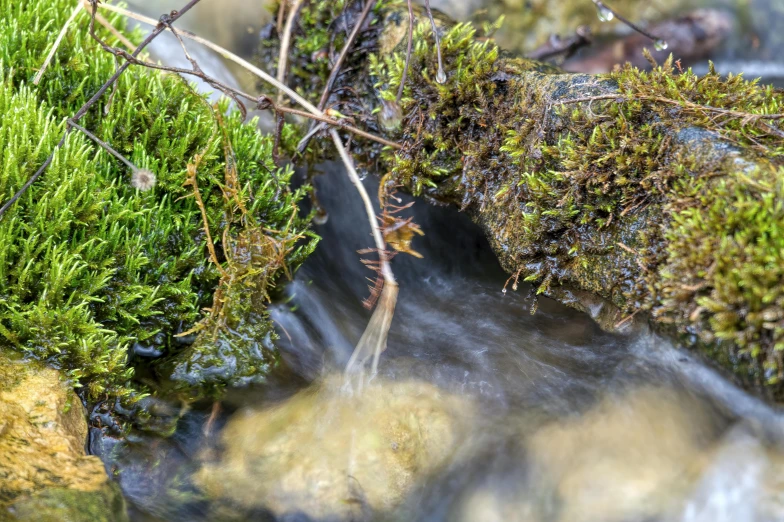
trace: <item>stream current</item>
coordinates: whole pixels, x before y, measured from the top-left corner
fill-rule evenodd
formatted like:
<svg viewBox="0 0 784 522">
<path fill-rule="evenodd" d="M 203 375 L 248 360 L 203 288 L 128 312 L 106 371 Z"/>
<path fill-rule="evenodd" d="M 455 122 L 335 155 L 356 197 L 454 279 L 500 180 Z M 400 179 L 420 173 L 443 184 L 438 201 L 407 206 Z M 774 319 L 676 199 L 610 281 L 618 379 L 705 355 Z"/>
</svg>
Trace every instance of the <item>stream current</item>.
<svg viewBox="0 0 784 522">
<path fill-rule="evenodd" d="M 341 390 L 341 372 L 371 315 L 360 303 L 368 294 L 366 277 L 373 277 L 356 252 L 373 244 L 361 203 L 340 165 L 323 165 L 315 182 L 329 221 L 313 228 L 324 239 L 285 290 L 286 297 L 270 307 L 281 338 L 276 342 L 288 369 L 262 385 L 228 392 L 215 422 L 207 424 L 211 405 L 198 405 L 182 418 L 168 440 L 137 433 L 121 444 L 95 436 L 90 450 L 102 456 L 122 487 L 134 521 L 213 520 L 357 521 L 361 520 L 590 522 L 763 522 L 784 520 L 784 421 L 778 412 L 741 390 L 701 360 L 652 333 L 610 334 L 599 329 L 591 318 L 542 297 L 533 316 L 530 287 L 502 293 L 506 278 L 481 232 L 459 211 L 417 201 L 410 212 L 426 234 L 413 243 L 423 260 L 399 254 L 391 264 L 400 284 L 398 304 L 378 376 L 363 393 L 348 395 Z M 374 179 L 365 180 L 370 194 L 377 192 Z"/>
</svg>

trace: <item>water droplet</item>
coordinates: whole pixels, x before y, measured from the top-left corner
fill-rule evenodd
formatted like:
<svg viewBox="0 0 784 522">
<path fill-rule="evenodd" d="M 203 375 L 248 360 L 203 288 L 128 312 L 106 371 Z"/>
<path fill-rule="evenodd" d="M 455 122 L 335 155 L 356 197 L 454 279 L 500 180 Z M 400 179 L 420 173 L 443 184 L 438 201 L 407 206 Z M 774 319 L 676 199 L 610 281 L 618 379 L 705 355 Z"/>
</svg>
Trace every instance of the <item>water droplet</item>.
<svg viewBox="0 0 784 522">
<path fill-rule="evenodd" d="M 437 70 L 436 80 L 439 84 L 443 84 L 447 81 L 447 77 L 442 67 L 439 67 L 438 72 Z"/>
<path fill-rule="evenodd" d="M 658 51 L 663 51 L 667 49 L 668 48 L 668 44 L 665 40 L 659 39 L 658 39 L 654 41 L 654 48 Z"/>
<path fill-rule="evenodd" d="M 318 225 L 323 225 L 327 223 L 329 219 L 329 215 L 323 208 L 319 208 L 313 218 L 313 222 Z"/>
<path fill-rule="evenodd" d="M 597 9 L 597 13 L 598 17 L 601 22 L 608 22 L 614 20 L 614 15 L 613 11 L 606 6 L 600 3 L 596 4 Z"/>
<path fill-rule="evenodd" d="M 381 109 L 378 114 L 378 120 L 380 125 L 387 131 L 392 131 L 397 129 L 400 127 L 402 120 L 402 111 L 400 105 L 394 101 L 389 101 L 381 99 Z"/>
<path fill-rule="evenodd" d="M 503 287 L 502 292 L 505 296 L 507 292 L 506 288 L 505 287 L 504 289 Z"/>
</svg>

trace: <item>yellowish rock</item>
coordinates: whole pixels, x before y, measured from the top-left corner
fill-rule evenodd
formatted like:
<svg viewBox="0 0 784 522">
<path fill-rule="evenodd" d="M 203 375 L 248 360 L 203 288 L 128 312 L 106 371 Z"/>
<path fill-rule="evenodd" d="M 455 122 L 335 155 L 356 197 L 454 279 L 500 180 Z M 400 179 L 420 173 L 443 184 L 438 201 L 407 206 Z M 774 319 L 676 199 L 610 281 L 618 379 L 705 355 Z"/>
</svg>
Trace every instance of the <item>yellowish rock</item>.
<svg viewBox="0 0 784 522">
<path fill-rule="evenodd" d="M 239 413 L 229 422 L 222 435 L 223 452 L 219 460 L 205 465 L 197 475 L 196 481 L 208 496 L 233 506 L 235 512 L 265 508 L 277 515 L 302 513 L 314 519 L 366 520 L 375 513 L 387 511 L 398 505 L 421 479 L 438 470 L 453 454 L 467 430 L 474 408 L 469 399 L 448 394 L 427 383 L 413 382 L 376 381 L 361 392 L 349 395 L 341 391 L 342 377 L 336 376 L 313 388 L 303 391 L 277 407 L 261 411 L 249 410 Z"/>
<path fill-rule="evenodd" d="M 534 462 L 534 473 L 554 489 L 561 502 L 559 520 L 564 522 L 623 521 L 657 515 L 677 507 L 702 468 L 704 453 L 717 435 L 712 428 L 711 414 L 696 400 L 689 400 L 667 389 L 655 388 L 640 388 L 622 398 L 614 397 L 607 398 L 583 416 L 543 428 L 533 436 L 528 446 Z"/>
<path fill-rule="evenodd" d="M 37 364 L 14 359 L 0 352 L 0 467 L 0 520 L 123 520 L 125 516 L 123 502 L 116 487 L 110 481 L 99 458 L 85 454 L 87 427 L 83 406 L 68 384 L 61 381 L 58 371 Z M 91 503 L 99 498 L 100 512 L 106 512 L 97 518 L 90 514 L 91 509 L 84 503 Z M 46 515 L 53 510 L 58 514 Z"/>
</svg>

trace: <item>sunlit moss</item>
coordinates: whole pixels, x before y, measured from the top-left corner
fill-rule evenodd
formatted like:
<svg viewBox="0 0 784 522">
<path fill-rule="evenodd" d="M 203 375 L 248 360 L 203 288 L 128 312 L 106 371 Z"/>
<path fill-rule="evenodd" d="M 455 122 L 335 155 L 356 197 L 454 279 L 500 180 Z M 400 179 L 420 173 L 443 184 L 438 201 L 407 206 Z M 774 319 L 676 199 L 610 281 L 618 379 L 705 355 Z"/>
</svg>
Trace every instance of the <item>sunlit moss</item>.
<svg viewBox="0 0 784 522">
<path fill-rule="evenodd" d="M 179 355 L 185 348 L 173 335 L 191 328 L 203 317 L 202 309 L 210 306 L 222 275 L 207 253 L 204 223 L 191 186 L 185 186 L 187 167 L 199 153 L 204 156 L 197 174 L 208 223 L 224 270 L 229 270 L 223 240 L 245 231 L 256 231 L 273 241 L 286 243 L 305 233 L 306 223 L 291 213 L 303 193 L 287 188 L 292 171 L 276 167 L 272 160 L 272 138 L 258 133 L 253 122 L 244 126 L 237 111 L 225 116 L 223 125 L 232 146 L 238 179 L 229 184 L 223 138 L 209 104 L 177 77 L 132 67 L 118 81 L 116 91 L 106 94 L 81 122 L 140 167 L 153 171 L 156 177 L 155 187 L 143 193 L 131 185 L 131 171 L 79 133 L 72 133 L 45 173 L 0 220 L 0 343 L 61 365 L 76 384 L 85 385 L 89 399 L 136 395 L 138 388 L 131 384 L 134 362 L 129 360 L 129 347 L 157 350 L 165 360 Z M 38 87 L 30 83 L 73 5 L 65 0 L 46 2 L 0 0 L 0 115 L 0 148 L 3 152 L 0 173 L 0 199 L 6 201 L 35 172 L 65 131 L 64 121 L 115 71 L 115 59 L 91 40 L 85 28 L 86 14 L 68 33 Z M 254 264 L 254 269 L 269 269 L 263 284 L 269 284 L 299 263 L 314 244 L 310 239 L 299 248 L 290 248 L 269 267 Z M 277 354 L 271 349 L 252 353 L 254 360 L 273 365 Z M 272 332 L 263 306 L 255 316 L 268 339 Z M 290 143 L 293 130 L 286 126 L 283 139 Z M 220 382 L 231 383 L 234 375 L 227 371 Z M 214 110 L 226 114 L 229 106 L 224 102 Z M 125 21 L 114 17 L 111 21 L 120 29 Z M 106 30 L 101 36 L 115 42 Z M 243 378 L 250 368 L 240 368 Z M 235 211 L 240 203 L 247 211 Z M 246 354 L 236 350 L 235 359 Z"/>
</svg>

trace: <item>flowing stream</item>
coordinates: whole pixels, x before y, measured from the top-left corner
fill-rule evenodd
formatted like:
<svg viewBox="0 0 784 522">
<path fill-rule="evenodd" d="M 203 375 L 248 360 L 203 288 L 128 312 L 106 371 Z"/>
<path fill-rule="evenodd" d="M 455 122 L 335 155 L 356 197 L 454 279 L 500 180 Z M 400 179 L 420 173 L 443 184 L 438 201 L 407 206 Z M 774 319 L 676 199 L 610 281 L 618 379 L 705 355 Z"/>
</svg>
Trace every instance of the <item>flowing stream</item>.
<svg viewBox="0 0 784 522">
<path fill-rule="evenodd" d="M 392 263 L 401 287 L 398 304 L 379 374 L 362 393 L 346 393 L 341 373 L 371 314 L 360 304 L 368 294 L 366 277 L 373 277 L 356 252 L 373 245 L 360 201 L 340 165 L 325 164 L 316 180 L 319 201 L 329 214 L 327 222 L 314 228 L 324 239 L 271 309 L 287 371 L 273 375 L 267 384 L 228 392 L 215 422 L 208 422 L 212 404 L 198 404 L 180 420 L 172 437 L 165 439 L 136 432 L 123 444 L 95 435 L 89 449 L 103 457 L 130 503 L 133 521 L 222 520 L 350 521 L 361 520 L 588 522 L 720 521 L 747 522 L 784 520 L 784 419 L 780 413 L 740 389 L 696 357 L 652 333 L 609 334 L 599 329 L 590 317 L 543 298 L 532 316 L 530 287 L 502 293 L 506 278 L 480 231 L 459 211 L 418 201 L 409 212 L 426 233 L 413 242 L 423 260 L 399 254 Z M 172 405 L 159 404 L 161 419 L 174 413 Z M 375 194 L 376 180 L 366 179 L 369 192 Z"/>
</svg>

